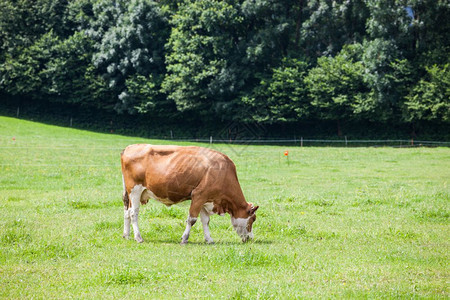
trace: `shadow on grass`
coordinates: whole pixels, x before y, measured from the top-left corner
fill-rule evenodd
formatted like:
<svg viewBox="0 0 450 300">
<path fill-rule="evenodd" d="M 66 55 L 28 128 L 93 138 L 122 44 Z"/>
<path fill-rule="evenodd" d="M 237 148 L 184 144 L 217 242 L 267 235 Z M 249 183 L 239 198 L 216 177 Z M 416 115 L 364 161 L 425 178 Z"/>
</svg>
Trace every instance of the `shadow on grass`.
<svg viewBox="0 0 450 300">
<path fill-rule="evenodd" d="M 250 245 L 254 244 L 261 245 L 270 245 L 275 242 L 271 240 L 256 240 L 252 241 L 244 242 L 238 240 L 234 241 L 216 241 L 212 244 L 209 244 L 203 241 L 201 242 L 195 241 L 191 242 L 190 240 L 187 244 L 180 244 L 181 239 L 162 239 L 155 237 L 153 238 L 143 237 L 144 241 L 142 244 L 178 244 L 181 246 L 187 246 L 191 245 L 212 247 L 213 246 L 219 246 L 242 245 Z M 136 243 L 132 238 L 128 241 Z"/>
</svg>

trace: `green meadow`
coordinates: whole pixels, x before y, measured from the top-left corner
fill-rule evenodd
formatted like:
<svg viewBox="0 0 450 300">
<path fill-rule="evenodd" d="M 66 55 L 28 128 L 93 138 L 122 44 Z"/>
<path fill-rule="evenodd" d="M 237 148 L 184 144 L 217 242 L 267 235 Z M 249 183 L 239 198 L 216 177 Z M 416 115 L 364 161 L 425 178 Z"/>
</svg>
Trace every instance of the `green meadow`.
<svg viewBox="0 0 450 300">
<path fill-rule="evenodd" d="M 123 215 L 120 151 L 128 145 L 135 143 L 169 144 L 173 142 L 96 133 L 52 126 L 0 116 L 0 299 L 120 299 L 124 298 L 177 299 L 284 299 L 309 298 L 449 298 L 450 270 L 449 266 L 450 240 L 449 208 L 450 148 L 358 148 L 258 146 L 215 144 L 204 144 L 228 155 L 235 162 L 242 189 L 248 201 L 260 206 L 254 226 L 255 240 L 243 244 L 232 228 L 229 216 L 212 216 L 210 226 L 215 245 L 204 244 L 200 221 L 193 227 L 188 245 L 179 245 L 188 213 L 189 201 L 169 208 L 153 200 L 143 206 L 139 218 L 144 244 L 122 239 Z"/>
</svg>

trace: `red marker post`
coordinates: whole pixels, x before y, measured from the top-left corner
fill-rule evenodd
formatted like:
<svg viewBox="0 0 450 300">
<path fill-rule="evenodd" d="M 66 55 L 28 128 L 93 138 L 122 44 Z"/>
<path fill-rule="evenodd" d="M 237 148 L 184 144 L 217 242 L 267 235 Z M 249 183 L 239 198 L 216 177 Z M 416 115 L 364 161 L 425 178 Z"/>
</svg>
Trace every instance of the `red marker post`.
<svg viewBox="0 0 450 300">
<path fill-rule="evenodd" d="M 284 153 L 285 158 L 286 157 L 288 165 L 290 165 L 289 160 L 289 152 L 287 149 Z"/>
</svg>

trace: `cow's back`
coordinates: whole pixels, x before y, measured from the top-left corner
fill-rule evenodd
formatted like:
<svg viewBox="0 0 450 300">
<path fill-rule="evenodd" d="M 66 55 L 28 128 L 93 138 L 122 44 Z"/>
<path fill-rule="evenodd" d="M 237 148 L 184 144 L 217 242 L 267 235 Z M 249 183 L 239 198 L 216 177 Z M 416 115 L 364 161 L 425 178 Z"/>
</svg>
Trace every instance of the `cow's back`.
<svg viewBox="0 0 450 300">
<path fill-rule="evenodd" d="M 145 187 L 158 199 L 168 199 L 174 203 L 190 198 L 193 190 L 197 188 L 202 181 L 208 181 L 208 187 L 210 193 L 214 194 L 216 190 L 222 190 L 227 181 L 237 181 L 234 164 L 227 156 L 216 151 L 207 148 L 191 146 L 187 147 L 138 144 L 126 147 L 121 156 L 122 166 L 122 170 L 127 191 L 130 192 L 133 187 L 140 184 Z"/>
</svg>

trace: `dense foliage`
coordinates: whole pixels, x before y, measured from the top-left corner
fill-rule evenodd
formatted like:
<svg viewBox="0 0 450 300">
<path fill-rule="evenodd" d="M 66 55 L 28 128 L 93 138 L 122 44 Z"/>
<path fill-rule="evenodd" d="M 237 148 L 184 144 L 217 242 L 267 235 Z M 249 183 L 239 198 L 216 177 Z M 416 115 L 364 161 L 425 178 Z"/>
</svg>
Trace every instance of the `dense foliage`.
<svg viewBox="0 0 450 300">
<path fill-rule="evenodd" d="M 345 121 L 366 121 L 390 124 L 415 124 L 426 121 L 447 126 L 450 122 L 450 5 L 445 0 L 296 0 L 275 1 L 271 0 L 184 1 L 162 0 L 2 0 L 0 4 L 0 94 L 12 97 L 93 107 L 112 112 L 185 120 L 202 119 L 205 123 L 234 121 L 239 123 L 282 124 L 288 125 L 298 121 L 325 120 L 339 123 Z"/>
</svg>

